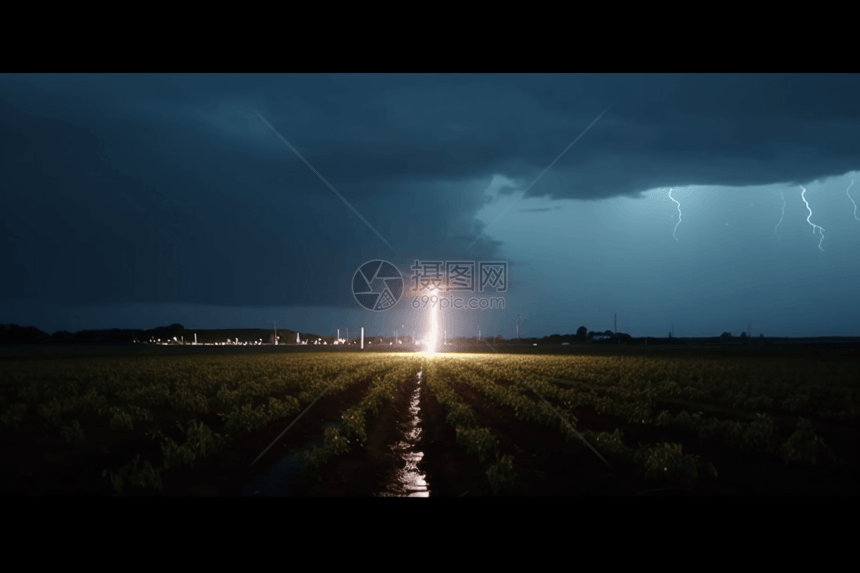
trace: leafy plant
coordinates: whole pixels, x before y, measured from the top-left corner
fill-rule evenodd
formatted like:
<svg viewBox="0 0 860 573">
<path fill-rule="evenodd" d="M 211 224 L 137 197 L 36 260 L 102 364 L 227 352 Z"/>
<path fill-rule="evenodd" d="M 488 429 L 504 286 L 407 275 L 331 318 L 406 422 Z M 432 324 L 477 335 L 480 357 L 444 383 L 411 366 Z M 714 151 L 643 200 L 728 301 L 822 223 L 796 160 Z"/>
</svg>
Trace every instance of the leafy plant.
<svg viewBox="0 0 860 573">
<path fill-rule="evenodd" d="M 513 468 L 513 456 L 507 455 L 499 457 L 497 453 L 496 458 L 496 462 L 487 469 L 486 474 L 491 487 L 496 494 L 511 489 L 515 482 L 517 475 Z"/>
<path fill-rule="evenodd" d="M 720 427 L 719 421 L 714 419 L 704 419 L 699 421 L 698 430 L 697 428 L 699 439 L 715 438 L 719 435 Z"/>
<path fill-rule="evenodd" d="M 239 408 L 235 408 L 230 413 L 217 415 L 225 419 L 225 430 L 237 433 L 249 433 L 258 428 L 268 423 L 268 417 L 263 407 L 255 408 L 249 403 Z"/>
<path fill-rule="evenodd" d="M 39 385 L 35 383 L 25 384 L 20 387 L 19 388 L 17 393 L 18 397 L 26 402 L 35 404 L 41 401 L 43 395 Z"/>
<path fill-rule="evenodd" d="M 170 403 L 171 396 L 168 388 L 162 384 L 155 384 L 132 389 L 123 389 L 119 394 L 126 402 L 135 404 L 142 407 L 156 407 L 165 404 Z"/>
<path fill-rule="evenodd" d="M 110 422 L 111 426 L 114 430 L 121 429 L 133 430 L 133 419 L 131 414 L 123 408 L 119 407 L 111 407 L 109 411 L 110 415 Z"/>
<path fill-rule="evenodd" d="M 466 428 L 456 427 L 457 443 L 464 446 L 467 452 L 478 457 L 479 461 L 484 461 L 496 453 L 498 449 L 498 443 L 487 428 Z"/>
<path fill-rule="evenodd" d="M 212 433 L 211 429 L 202 422 L 196 420 L 192 420 L 186 433 L 187 437 L 186 445 L 189 447 L 196 457 L 205 457 L 216 451 L 221 444 L 221 440 L 217 436 Z"/>
<path fill-rule="evenodd" d="M 711 463 L 703 464 L 697 455 L 683 454 L 681 444 L 664 442 L 660 444 L 640 447 L 634 456 L 634 461 L 644 467 L 646 479 L 656 479 L 665 478 L 671 481 L 676 481 L 686 487 L 692 486 L 700 469 L 704 467 L 715 476 L 717 471 Z"/>
<path fill-rule="evenodd" d="M 456 427 L 471 428 L 477 424 L 473 410 L 467 405 L 463 403 L 454 403 L 449 406 L 446 418 L 446 422 Z"/>
<path fill-rule="evenodd" d="M 76 418 L 70 425 L 61 427 L 60 429 L 60 433 L 64 440 L 70 443 L 83 443 L 85 440 L 84 434 L 78 420 Z"/>
<path fill-rule="evenodd" d="M 349 440 L 341 434 L 338 427 L 332 426 L 325 429 L 325 448 L 329 451 L 330 455 L 340 455 L 349 451 Z"/>
<path fill-rule="evenodd" d="M 17 403 L 9 406 L 4 414 L 0 416 L 0 420 L 6 425 L 13 426 L 17 429 L 19 429 L 21 423 L 24 419 L 28 410 L 27 404 L 21 403 Z"/>
<path fill-rule="evenodd" d="M 298 457 L 303 466 L 302 471 L 316 478 L 321 482 L 321 476 L 320 471 L 322 467 L 329 458 L 330 454 L 328 450 L 324 448 L 313 448 L 299 453 Z"/>
<path fill-rule="evenodd" d="M 117 473 L 106 469 L 102 473 L 102 477 L 109 477 L 115 489 L 118 493 L 122 493 L 124 487 L 127 483 L 135 486 L 162 491 L 163 486 L 161 478 L 161 470 L 156 470 L 147 460 L 139 469 L 140 454 L 135 456 L 132 462 L 121 467 Z"/>
<path fill-rule="evenodd" d="M 806 407 L 809 401 L 809 396 L 805 394 L 796 393 L 793 394 L 783 401 L 783 408 L 790 412 L 795 412 Z"/>
<path fill-rule="evenodd" d="M 679 429 L 688 430 L 695 428 L 696 422 L 690 414 L 685 410 L 684 410 L 678 414 L 673 421 L 673 425 Z"/>
<path fill-rule="evenodd" d="M 773 441 L 776 434 L 776 427 L 772 419 L 766 414 L 757 414 L 756 420 L 751 423 L 743 435 L 743 442 L 746 447 L 768 451 L 772 450 L 773 446 Z"/>
<path fill-rule="evenodd" d="M 354 437 L 361 442 L 367 441 L 365 429 L 365 417 L 363 409 L 359 407 L 355 407 L 347 410 L 343 415 L 343 421 L 341 425 L 343 434 L 347 437 Z"/>
<path fill-rule="evenodd" d="M 794 462 L 802 464 L 815 465 L 817 460 L 826 450 L 826 446 L 822 438 L 815 433 L 811 421 L 803 418 L 800 418 L 795 431 L 782 445 L 781 450 L 783 461 L 787 464 Z"/>
<path fill-rule="evenodd" d="M 175 392 L 170 396 L 169 400 L 172 406 L 179 412 L 196 413 L 205 413 L 209 411 L 209 405 L 206 397 L 196 392 L 183 388 Z"/>
<path fill-rule="evenodd" d="M 162 443 L 162 448 L 164 456 L 164 468 L 167 469 L 171 467 L 183 465 L 191 465 L 193 468 L 193 462 L 196 458 L 193 445 L 187 443 L 180 445 L 176 443 L 173 439 L 169 438 Z"/>
<path fill-rule="evenodd" d="M 53 426 L 59 426 L 61 422 L 60 416 L 62 412 L 61 406 L 58 400 L 54 399 L 49 404 L 43 404 L 38 407 L 38 411 L 40 416 L 45 419 L 46 423 Z"/>
<path fill-rule="evenodd" d="M 618 456 L 629 461 L 633 457 L 634 450 L 623 443 L 623 433 L 620 429 L 616 429 L 613 433 L 603 432 L 589 435 L 594 438 L 590 441 L 594 447 L 606 453 Z"/>
</svg>

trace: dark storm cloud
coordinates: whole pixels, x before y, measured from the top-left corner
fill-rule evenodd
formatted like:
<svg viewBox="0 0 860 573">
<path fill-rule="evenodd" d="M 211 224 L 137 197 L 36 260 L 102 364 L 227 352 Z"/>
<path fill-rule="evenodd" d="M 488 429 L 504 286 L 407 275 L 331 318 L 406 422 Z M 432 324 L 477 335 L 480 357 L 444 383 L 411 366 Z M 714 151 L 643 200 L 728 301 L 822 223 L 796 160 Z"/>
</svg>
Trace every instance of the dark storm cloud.
<svg viewBox="0 0 860 573">
<path fill-rule="evenodd" d="M 528 185 L 606 106 L 613 106 L 528 193 L 533 196 L 592 199 L 635 194 L 657 186 L 744 185 L 810 180 L 858 168 L 858 76 L 607 76 L 383 75 L 379 76 L 29 75 L 0 77 L 0 114 L 3 184 L 0 241 L 6 278 L 0 286 L 0 298 L 42 297 L 64 303 L 189 302 L 232 305 L 355 304 L 345 286 L 360 263 L 376 257 L 391 260 L 406 270 L 413 258 L 497 259 L 502 245 L 485 236 L 468 252 L 465 247 L 483 230 L 473 217 L 486 201 L 482 192 L 496 172 Z M 251 105 L 394 247 L 394 253 L 251 110 Z"/>
</svg>

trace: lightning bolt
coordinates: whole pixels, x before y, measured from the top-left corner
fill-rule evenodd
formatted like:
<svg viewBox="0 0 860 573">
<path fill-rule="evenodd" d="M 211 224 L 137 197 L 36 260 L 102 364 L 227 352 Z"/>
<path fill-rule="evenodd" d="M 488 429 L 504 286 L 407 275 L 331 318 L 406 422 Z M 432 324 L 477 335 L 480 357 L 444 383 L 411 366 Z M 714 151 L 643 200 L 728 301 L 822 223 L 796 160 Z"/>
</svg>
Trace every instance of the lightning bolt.
<svg viewBox="0 0 860 573">
<path fill-rule="evenodd" d="M 821 227 L 811 222 L 810 220 L 812 213 L 811 209 L 808 203 L 805 198 L 805 188 L 801 187 L 802 191 L 801 196 L 803 200 L 807 207 L 809 214 L 807 218 L 807 222 L 813 227 L 813 234 L 815 234 L 816 229 L 820 229 L 821 237 L 818 248 L 823 251 L 823 248 L 821 248 L 821 242 L 823 241 L 824 233 L 824 229 Z"/>
<path fill-rule="evenodd" d="M 782 212 L 781 217 L 774 229 L 774 234 L 776 235 L 777 230 L 778 226 L 782 223 L 784 216 L 785 206 L 785 202 L 784 195 L 782 191 L 780 191 L 780 196 L 781 194 L 783 204 L 782 207 Z"/>
<path fill-rule="evenodd" d="M 670 199 L 677 204 L 678 208 L 679 216 L 679 220 L 674 229 L 673 230 L 673 237 L 674 237 L 676 241 L 678 241 L 677 236 L 676 238 L 675 232 L 677 228 L 681 221 L 681 212 L 680 203 L 672 197 L 672 193 L 673 189 L 670 189 L 668 194 Z"/>
<path fill-rule="evenodd" d="M 856 220 L 860 220 L 857 215 L 857 205 L 851 197 L 848 191 L 853 184 L 854 180 L 852 179 L 851 183 L 846 190 L 846 194 L 851 201 L 854 206 L 854 217 Z"/>
</svg>

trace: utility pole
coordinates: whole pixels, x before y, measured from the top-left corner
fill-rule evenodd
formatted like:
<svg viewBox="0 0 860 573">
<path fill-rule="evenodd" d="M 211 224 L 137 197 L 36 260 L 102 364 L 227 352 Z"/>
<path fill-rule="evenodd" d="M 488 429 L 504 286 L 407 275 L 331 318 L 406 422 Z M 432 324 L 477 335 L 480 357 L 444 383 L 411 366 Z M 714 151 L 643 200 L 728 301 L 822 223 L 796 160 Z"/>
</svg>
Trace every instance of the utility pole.
<svg viewBox="0 0 860 573">
<path fill-rule="evenodd" d="M 617 327 L 617 312 L 614 316 L 614 331 L 617 342 L 617 344 L 621 344 L 618 336 Z"/>
<path fill-rule="evenodd" d="M 274 339 L 273 341 L 274 345 L 277 345 L 278 340 L 277 335 L 277 324 L 275 320 L 274 323 Z"/>
</svg>

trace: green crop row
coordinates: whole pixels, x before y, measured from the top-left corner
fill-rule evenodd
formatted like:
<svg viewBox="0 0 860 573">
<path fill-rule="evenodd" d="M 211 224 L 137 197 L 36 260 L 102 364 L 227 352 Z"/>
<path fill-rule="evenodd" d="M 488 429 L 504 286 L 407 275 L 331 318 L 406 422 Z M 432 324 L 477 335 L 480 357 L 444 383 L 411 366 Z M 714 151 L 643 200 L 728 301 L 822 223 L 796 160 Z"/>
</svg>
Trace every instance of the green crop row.
<svg viewBox="0 0 860 573">
<path fill-rule="evenodd" d="M 192 419 L 186 432 L 186 441 L 180 445 L 168 438 L 161 443 L 164 455 L 164 469 L 168 469 L 173 466 L 184 465 L 193 465 L 194 460 L 208 456 L 218 450 L 226 440 L 214 433 L 203 423 Z"/>
<path fill-rule="evenodd" d="M 0 415 L 0 420 L 5 425 L 12 426 L 19 430 L 20 424 L 24 421 L 28 412 L 28 405 L 25 403 L 15 403 L 10 405 L 2 415 Z"/>
<path fill-rule="evenodd" d="M 781 441 L 778 434 L 777 427 L 772 418 L 766 414 L 758 414 L 755 420 L 748 423 L 731 420 L 723 420 L 690 415 L 685 410 L 673 417 L 668 411 L 662 411 L 657 419 L 657 425 L 672 427 L 697 434 L 702 439 L 709 438 L 728 445 L 766 454 L 779 455 L 786 464 L 793 463 L 808 465 L 814 465 L 824 456 L 832 457 L 832 452 L 821 437 L 815 432 L 811 421 L 800 417 L 794 432 L 786 439 Z"/>
<path fill-rule="evenodd" d="M 703 470 L 713 476 L 717 476 L 717 469 L 709 462 L 703 462 L 696 454 L 683 454 L 682 444 L 663 442 L 656 444 L 639 444 L 636 449 L 623 444 L 623 432 L 617 428 L 614 433 L 603 432 L 595 433 L 588 430 L 582 430 L 583 437 L 593 444 L 595 448 L 619 462 L 639 468 L 647 480 L 664 480 L 690 488 Z"/>
<path fill-rule="evenodd" d="M 376 366 L 382 367 L 386 372 L 383 376 L 375 375 L 370 388 L 361 402 L 345 410 L 340 425 L 325 428 L 323 446 L 302 452 L 299 456 L 306 472 L 322 481 L 321 471 L 323 466 L 334 456 L 341 455 L 350 451 L 350 444 L 354 442 L 364 443 L 367 437 L 365 424 L 369 417 L 378 415 L 379 411 L 394 395 L 402 384 L 417 372 L 420 367 L 420 359 L 413 356 L 389 356 L 383 359 L 377 359 Z"/>
<path fill-rule="evenodd" d="M 465 403 L 451 386 L 444 381 L 441 365 L 442 360 L 435 357 L 424 362 L 423 378 L 428 389 L 446 410 L 446 422 L 455 427 L 457 444 L 464 448 L 470 454 L 475 456 L 482 462 L 492 459 L 496 460 L 490 464 L 485 473 L 492 490 L 496 493 L 510 490 L 516 482 L 516 473 L 513 466 L 514 456 L 500 454 L 498 441 L 487 428 L 478 427 L 473 410 Z"/>
<path fill-rule="evenodd" d="M 552 407 L 540 400 L 536 401 L 525 395 L 526 392 L 533 393 L 525 383 L 506 387 L 496 384 L 493 380 L 494 373 L 485 374 L 479 369 L 470 365 L 463 360 L 454 357 L 454 359 L 446 360 L 439 365 L 440 371 L 458 381 L 469 385 L 490 398 L 494 402 L 513 408 L 516 416 L 521 419 L 559 428 L 568 439 L 577 439 L 575 433 L 570 428 L 575 428 L 577 419 L 569 410 L 569 405 L 557 407 Z"/>
<path fill-rule="evenodd" d="M 600 395 L 620 400 L 626 394 L 632 399 L 637 396 L 656 398 L 682 397 L 692 400 L 705 400 L 729 407 L 740 407 L 750 410 L 773 408 L 790 413 L 805 411 L 822 417 L 840 420 L 855 419 L 860 411 L 860 398 L 856 391 L 855 373 L 849 363 L 796 362 L 791 365 L 779 360 L 749 362 L 741 358 L 716 361 L 712 359 L 669 359 L 654 357 L 622 357 L 461 355 L 474 367 L 478 367 L 494 379 L 503 379 L 516 382 L 520 378 L 570 381 L 581 389 L 595 390 Z"/>
<path fill-rule="evenodd" d="M 627 396 L 620 394 L 625 401 L 617 401 L 605 396 L 600 397 L 594 390 L 560 390 L 545 381 L 535 380 L 533 386 L 539 386 L 549 399 L 555 399 L 567 404 L 592 404 L 598 413 L 612 416 L 632 422 L 650 423 L 654 422 L 659 426 L 670 426 L 695 433 L 701 438 L 712 438 L 725 444 L 762 453 L 779 453 L 786 463 L 813 464 L 829 451 L 822 438 L 811 430 L 811 422 L 803 419 L 793 435 L 780 444 L 776 426 L 771 417 L 766 414 L 757 414 L 756 419 L 750 422 L 709 418 L 683 411 L 673 418 L 667 411 L 662 411 L 654 421 L 652 409 L 653 394 L 630 392 Z M 746 406 L 756 406 L 750 402 L 754 398 L 742 397 L 746 402 Z M 759 397 L 764 406 L 770 405 L 766 398 Z"/>
<path fill-rule="evenodd" d="M 288 395 L 284 400 L 279 400 L 270 396 L 268 403 L 254 408 L 249 404 L 235 408 L 229 413 L 217 415 L 224 419 L 224 430 L 234 435 L 246 434 L 263 427 L 271 422 L 281 419 L 298 410 L 300 406 L 299 400 Z"/>
<path fill-rule="evenodd" d="M 560 389 L 551 383 L 556 371 L 530 379 L 529 384 L 550 401 L 570 406 L 587 404 L 593 406 L 598 413 L 615 417 L 630 422 L 671 426 L 698 434 L 700 438 L 711 438 L 731 446 L 767 454 L 779 453 L 786 463 L 798 463 L 813 464 L 826 453 L 831 453 L 820 437 L 811 431 L 811 421 L 803 421 L 793 435 L 784 442 L 780 442 L 775 423 L 769 415 L 760 412 L 752 422 L 707 418 L 684 411 L 674 417 L 664 410 L 655 419 L 652 407 L 660 392 L 651 387 L 636 391 L 629 382 L 618 383 L 612 388 L 616 392 L 602 392 L 595 389 L 593 384 L 576 383 L 567 389 Z M 510 396 L 515 395 L 524 383 L 505 388 L 490 384 L 485 382 L 480 388 L 504 403 L 513 404 Z M 768 397 L 741 395 L 733 398 L 747 408 L 773 405 Z M 485 363 L 491 359 L 461 360 L 462 365 L 474 370 L 487 368 Z M 489 375 L 504 379 L 520 375 L 521 371 L 513 369 L 506 373 L 497 368 Z M 688 397 L 695 397 L 693 388 L 677 386 L 677 390 L 672 394 Z M 788 401 L 790 411 L 801 404 Z"/>
<path fill-rule="evenodd" d="M 81 443 L 85 438 L 79 417 L 93 413 L 117 432 L 131 431 L 142 425 L 147 434 L 161 439 L 163 467 L 150 474 L 151 461 L 104 470 L 117 487 L 130 483 L 160 487 L 160 472 L 170 467 L 193 464 L 195 460 L 210 454 L 231 438 L 296 413 L 301 403 L 307 404 L 327 388 L 334 394 L 353 383 L 390 369 L 391 361 L 381 356 L 345 355 L 235 356 L 223 356 L 98 360 L 82 360 L 73 362 L 19 363 L 1 364 L 4 384 L 0 386 L 0 422 L 18 428 L 33 412 L 48 425 L 58 428 L 60 436 L 69 443 Z M 159 420 L 210 412 L 213 407 L 223 408 L 223 429 L 216 433 L 193 418 L 184 438 L 179 444 L 155 431 L 153 422 L 157 414 Z"/>
<path fill-rule="evenodd" d="M 142 488 L 151 489 L 160 492 L 163 488 L 161 474 L 163 470 L 157 470 L 146 460 L 141 466 L 139 453 L 130 463 L 123 466 L 116 473 L 107 469 L 102 472 L 102 476 L 110 479 L 117 493 L 122 493 L 126 484 L 137 486 Z"/>
<path fill-rule="evenodd" d="M 496 402 L 514 407 L 519 417 L 557 426 L 568 439 L 575 435 L 566 424 L 560 421 L 557 413 L 550 417 L 546 408 L 542 414 L 533 411 L 543 405 L 524 396 L 527 387 L 532 394 L 532 388 L 554 400 L 558 400 L 567 405 L 577 398 L 582 398 L 582 392 L 560 389 L 551 384 L 548 376 L 506 387 L 496 384 L 493 379 L 503 378 L 497 371 L 485 376 L 482 372 L 483 364 L 474 365 L 466 360 L 454 358 L 443 363 L 440 367 L 443 371 L 479 390 Z M 711 463 L 701 461 L 695 454 L 683 454 L 681 444 L 665 443 L 640 445 L 638 449 L 631 448 L 623 444 L 621 431 L 616 429 L 615 433 L 594 433 L 587 431 L 580 432 L 582 436 L 599 450 L 610 455 L 623 462 L 639 467 L 647 479 L 665 479 L 690 487 L 702 469 L 716 475 L 716 470 Z M 596 399 L 598 409 L 611 410 L 614 414 L 637 418 L 642 416 L 650 420 L 650 411 L 646 411 L 641 404 L 619 404 L 606 397 Z M 521 410 L 530 411 L 531 415 L 520 415 Z M 570 414 L 571 425 L 575 424 L 576 418 Z M 563 408 L 557 408 L 556 412 L 563 413 Z"/>
</svg>

